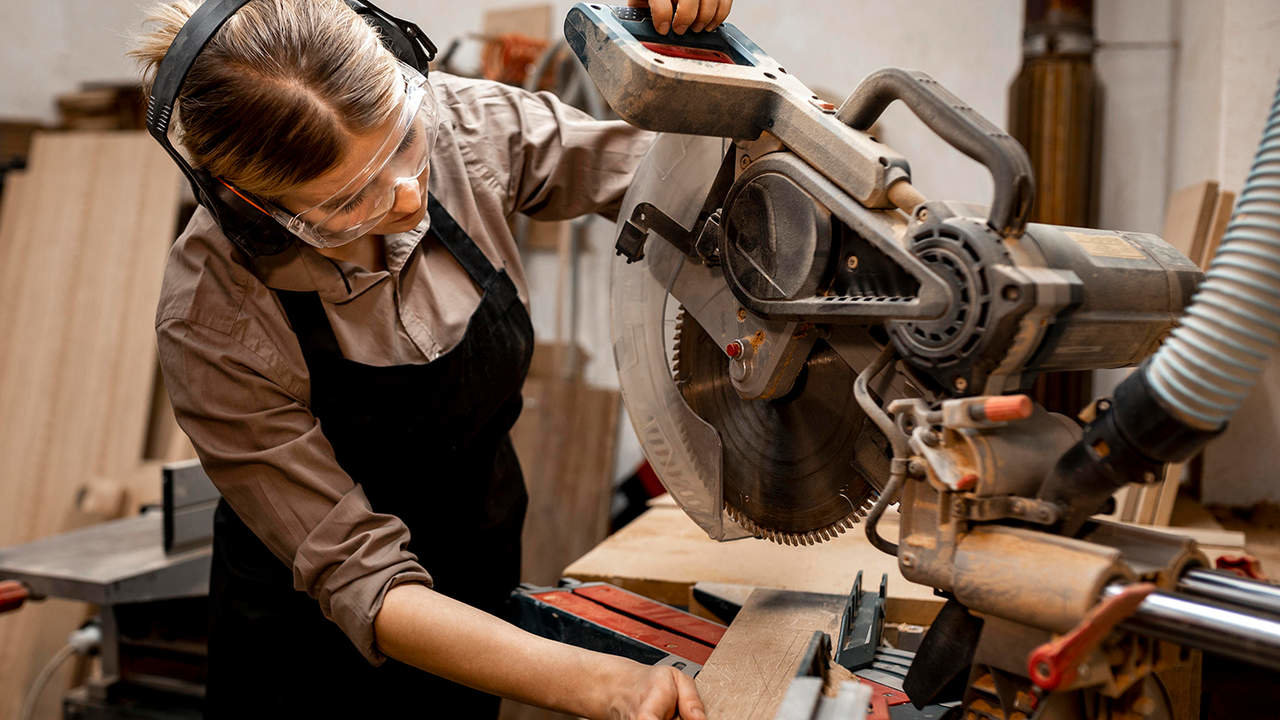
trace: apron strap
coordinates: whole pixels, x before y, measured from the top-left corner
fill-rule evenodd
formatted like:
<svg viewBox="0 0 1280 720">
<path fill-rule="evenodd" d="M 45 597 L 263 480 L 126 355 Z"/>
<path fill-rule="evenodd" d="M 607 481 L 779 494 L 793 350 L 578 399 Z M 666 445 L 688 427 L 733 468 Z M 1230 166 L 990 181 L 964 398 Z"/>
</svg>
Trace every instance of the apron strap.
<svg viewBox="0 0 1280 720">
<path fill-rule="evenodd" d="M 499 274 L 497 270 L 466 232 L 432 194 L 428 195 L 428 210 L 431 222 L 430 230 L 452 255 L 477 286 L 483 290 L 488 290 L 492 282 Z"/>
<path fill-rule="evenodd" d="M 317 291 L 288 291 L 276 289 L 274 291 L 278 298 L 300 344 L 304 349 L 311 348 L 321 351 L 331 356 L 342 357 L 340 347 L 325 313 L 322 301 Z M 308 359 L 307 355 L 304 351 L 304 359 Z"/>
</svg>

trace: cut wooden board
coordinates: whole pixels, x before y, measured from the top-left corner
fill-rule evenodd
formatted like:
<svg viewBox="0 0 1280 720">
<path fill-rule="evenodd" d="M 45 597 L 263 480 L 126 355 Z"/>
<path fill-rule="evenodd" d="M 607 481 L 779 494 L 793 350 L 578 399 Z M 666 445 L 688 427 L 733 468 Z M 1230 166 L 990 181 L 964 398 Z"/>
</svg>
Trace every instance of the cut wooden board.
<svg viewBox="0 0 1280 720">
<path fill-rule="evenodd" d="M 834 540 L 809 547 L 784 546 L 752 538 L 723 543 L 712 541 L 680 508 L 656 505 L 564 570 L 566 576 L 582 580 L 609 582 L 668 604 L 689 606 L 692 587 L 696 582 L 716 582 L 847 596 L 857 571 L 864 572 L 864 587 L 874 587 L 882 573 L 889 574 L 887 616 L 904 623 L 929 624 L 942 604 L 931 588 L 906 581 L 899 572 L 896 559 L 870 546 L 860 527 Z M 897 514 L 887 513 L 879 530 L 890 539 L 897 535 Z"/>
<path fill-rule="evenodd" d="M 7 418 L 0 439 L 0 547 L 57 533 L 80 521 L 75 497 L 94 478 L 128 478 L 141 461 L 148 426 L 155 361 L 154 316 L 166 252 L 175 234 L 179 187 L 179 171 L 145 133 L 44 133 L 35 137 L 28 169 L 0 208 L 0 338 L 0 417 Z M 34 675 L 84 617 L 85 605 L 48 602 L 34 604 L 0 618 L 0 715 L 13 718 Z M 69 677 L 65 669 L 50 684 L 37 716 L 54 718 Z"/>
<path fill-rule="evenodd" d="M 796 673 L 801 659 L 815 631 L 826 631 L 835 643 L 839 635 L 839 626 L 847 595 L 823 594 L 760 589 L 753 592 L 718 644 L 696 679 L 699 693 L 707 712 L 708 720 L 771 720 Z"/>
</svg>

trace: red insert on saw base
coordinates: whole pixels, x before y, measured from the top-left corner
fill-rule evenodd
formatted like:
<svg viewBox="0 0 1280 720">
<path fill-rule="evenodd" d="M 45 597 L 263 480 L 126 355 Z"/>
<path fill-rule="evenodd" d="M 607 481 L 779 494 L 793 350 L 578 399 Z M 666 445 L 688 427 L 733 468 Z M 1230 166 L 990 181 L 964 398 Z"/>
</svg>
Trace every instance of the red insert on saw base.
<svg viewBox="0 0 1280 720">
<path fill-rule="evenodd" d="M 651 51 L 663 56 L 698 60 L 728 64 L 736 64 L 728 54 L 718 50 L 680 46 L 676 45 L 642 41 L 642 45 Z"/>
</svg>

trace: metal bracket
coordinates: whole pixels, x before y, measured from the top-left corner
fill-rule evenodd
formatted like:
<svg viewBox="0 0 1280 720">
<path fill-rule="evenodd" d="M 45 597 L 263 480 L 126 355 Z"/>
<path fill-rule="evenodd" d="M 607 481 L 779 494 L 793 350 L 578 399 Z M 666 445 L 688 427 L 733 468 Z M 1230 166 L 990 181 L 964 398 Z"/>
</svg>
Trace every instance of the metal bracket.
<svg viewBox="0 0 1280 720">
<path fill-rule="evenodd" d="M 953 514 L 957 517 L 977 522 L 984 522 L 1012 518 L 1039 525 L 1051 526 L 1057 522 L 1061 513 L 1059 506 L 1053 503 L 1036 499 L 1013 496 L 975 497 L 957 496 L 952 506 Z"/>
<path fill-rule="evenodd" d="M 853 672 L 872 663 L 881 640 L 884 620 L 884 608 L 887 596 L 887 574 L 882 575 L 878 591 L 875 595 L 861 590 L 863 572 L 859 569 L 842 617 L 840 635 L 837 645 L 836 662 Z"/>
</svg>

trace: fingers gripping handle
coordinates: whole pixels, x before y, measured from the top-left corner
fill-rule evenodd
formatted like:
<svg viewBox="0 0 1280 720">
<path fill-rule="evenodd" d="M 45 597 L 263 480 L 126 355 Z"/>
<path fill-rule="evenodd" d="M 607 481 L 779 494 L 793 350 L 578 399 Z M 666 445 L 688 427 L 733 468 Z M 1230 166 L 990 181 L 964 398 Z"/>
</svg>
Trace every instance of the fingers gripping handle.
<svg viewBox="0 0 1280 720">
<path fill-rule="evenodd" d="M 887 68 L 868 76 L 855 90 L 838 111 L 838 118 L 855 129 L 867 131 L 893 101 L 902 100 L 921 121 L 949 144 L 986 167 L 992 175 L 995 190 L 987 224 L 1004 237 L 1014 237 L 1021 234 L 1026 225 L 1034 194 L 1034 175 L 1027 152 L 1017 141 L 967 105 L 924 72 Z"/>
</svg>

